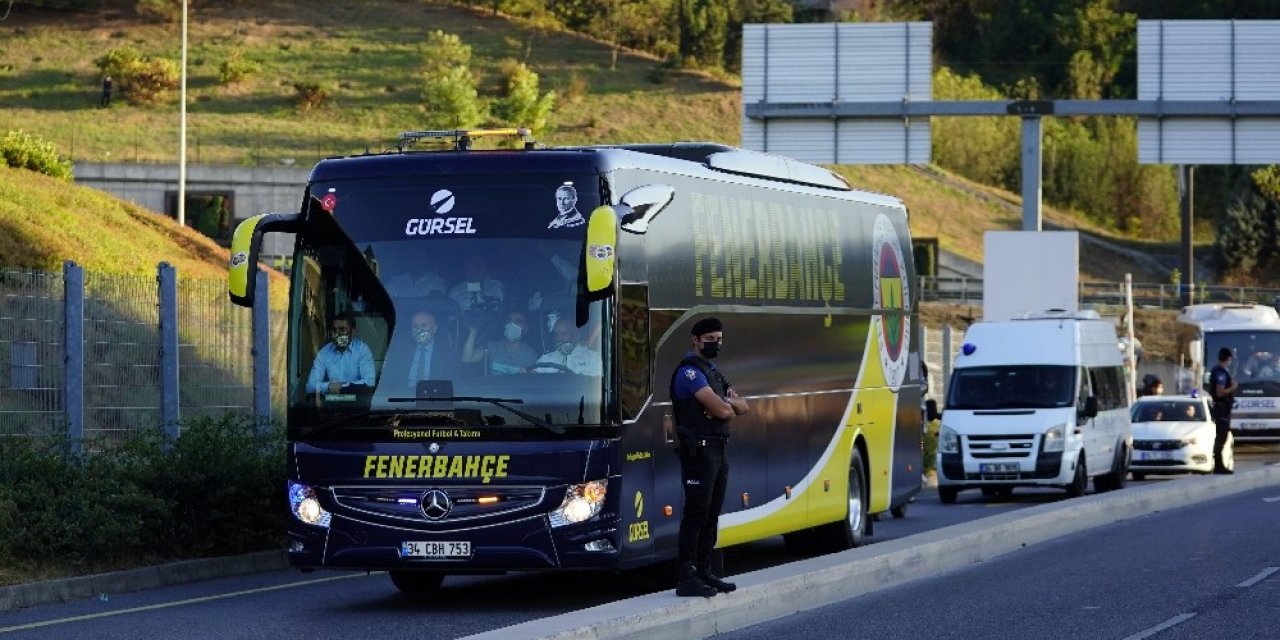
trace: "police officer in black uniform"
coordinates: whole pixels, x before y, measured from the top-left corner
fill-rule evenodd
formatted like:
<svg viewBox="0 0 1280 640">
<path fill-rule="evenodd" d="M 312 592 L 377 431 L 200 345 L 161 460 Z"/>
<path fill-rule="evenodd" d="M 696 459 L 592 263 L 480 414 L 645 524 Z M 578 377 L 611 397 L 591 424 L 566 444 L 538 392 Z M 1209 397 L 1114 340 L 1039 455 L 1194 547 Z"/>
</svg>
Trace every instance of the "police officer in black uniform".
<svg viewBox="0 0 1280 640">
<path fill-rule="evenodd" d="M 711 556 L 717 539 L 718 521 L 725 495 L 729 468 L 726 451 L 730 433 L 729 423 L 736 417 L 747 413 L 749 407 L 711 361 L 719 354 L 723 336 L 723 328 L 720 319 L 709 317 L 695 323 L 691 331 L 693 348 L 680 363 L 672 377 L 670 391 L 677 430 L 684 497 L 684 505 L 679 532 L 680 575 L 676 595 L 709 597 L 735 590 L 737 585 L 722 580 L 711 572 Z"/>
<path fill-rule="evenodd" d="M 1230 429 L 1230 423 L 1234 400 L 1234 392 L 1238 386 L 1233 380 L 1227 368 L 1233 356 L 1231 349 L 1223 346 L 1219 351 L 1217 364 L 1210 372 L 1210 392 L 1212 400 L 1212 414 L 1216 429 L 1213 449 L 1215 474 L 1232 474 L 1233 470 L 1227 468 L 1224 464 L 1222 454 Z"/>
</svg>

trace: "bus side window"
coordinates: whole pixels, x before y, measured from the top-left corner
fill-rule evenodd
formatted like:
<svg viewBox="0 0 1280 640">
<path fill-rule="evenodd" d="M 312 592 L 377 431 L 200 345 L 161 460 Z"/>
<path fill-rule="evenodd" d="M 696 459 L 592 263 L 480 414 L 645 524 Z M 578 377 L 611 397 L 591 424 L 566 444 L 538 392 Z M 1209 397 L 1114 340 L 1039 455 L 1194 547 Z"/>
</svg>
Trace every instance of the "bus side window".
<svg viewBox="0 0 1280 640">
<path fill-rule="evenodd" d="M 621 284 L 617 319 L 619 354 L 618 361 L 621 373 L 620 392 L 622 418 L 626 420 L 636 419 L 651 394 L 652 346 L 650 342 L 647 296 L 648 284 Z"/>
</svg>

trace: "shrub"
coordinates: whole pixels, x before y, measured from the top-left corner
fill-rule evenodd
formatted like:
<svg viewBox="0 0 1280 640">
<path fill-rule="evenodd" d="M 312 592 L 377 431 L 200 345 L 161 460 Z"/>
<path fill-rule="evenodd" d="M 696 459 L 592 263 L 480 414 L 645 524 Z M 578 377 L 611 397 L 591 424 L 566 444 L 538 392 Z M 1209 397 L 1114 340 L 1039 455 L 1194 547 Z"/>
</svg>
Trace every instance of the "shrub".
<svg viewBox="0 0 1280 640">
<path fill-rule="evenodd" d="M 458 36 L 437 30 L 429 34 L 423 48 L 424 73 L 421 96 L 427 111 L 426 126 L 430 128 L 466 128 L 476 126 L 485 119 L 485 106 L 478 96 L 475 77 L 469 67 L 471 56 L 471 48 L 463 43 Z"/>
<path fill-rule="evenodd" d="M 535 132 L 544 131 L 554 106 L 556 95 L 553 90 L 539 96 L 539 76 L 524 64 L 517 62 L 510 69 L 504 82 L 505 94 L 495 105 L 494 113 L 508 124 L 515 126 L 526 126 Z"/>
<path fill-rule="evenodd" d="M 66 437 L 35 438 L 18 436 L 0 437 L 0 564 L 69 572 L 135 566 L 162 560 L 240 553 L 280 547 L 286 518 L 283 433 L 275 427 L 259 433 L 251 420 L 229 415 L 219 419 L 199 419 L 184 424 L 179 437 L 171 443 L 159 429 L 139 431 L 120 443 L 94 443 L 98 450 L 81 456 L 70 455 Z"/>
<path fill-rule="evenodd" d="M 308 110 L 324 106 L 329 101 L 329 93 L 321 84 L 313 82 L 297 82 L 292 85 L 297 94 L 298 106 L 304 110 Z"/>
<path fill-rule="evenodd" d="M 7 132 L 0 140 L 0 154 L 6 166 L 34 171 L 67 181 L 72 179 L 72 163 L 59 157 L 53 144 L 19 130 Z"/>
<path fill-rule="evenodd" d="M 104 75 L 112 76 L 122 88 L 126 100 L 135 105 L 152 105 L 163 101 L 173 90 L 177 89 L 180 81 L 178 63 L 165 58 L 145 58 L 137 50 L 127 46 L 114 48 L 95 60 L 96 65 Z"/>
<path fill-rule="evenodd" d="M 259 73 L 262 65 L 256 61 L 243 58 L 241 53 L 238 49 L 232 53 L 230 57 L 219 65 L 219 84 L 226 85 L 241 82 L 250 76 Z"/>
<path fill-rule="evenodd" d="M 135 11 L 140 17 L 159 22 L 178 22 L 181 17 L 181 0 L 136 0 Z"/>
</svg>

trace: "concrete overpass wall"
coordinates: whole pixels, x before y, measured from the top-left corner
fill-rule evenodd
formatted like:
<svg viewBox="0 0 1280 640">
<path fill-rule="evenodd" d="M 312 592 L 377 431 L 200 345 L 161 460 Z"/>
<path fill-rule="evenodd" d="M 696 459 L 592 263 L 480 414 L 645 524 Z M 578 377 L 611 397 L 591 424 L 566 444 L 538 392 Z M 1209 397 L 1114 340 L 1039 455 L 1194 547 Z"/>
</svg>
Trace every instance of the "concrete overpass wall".
<svg viewBox="0 0 1280 640">
<path fill-rule="evenodd" d="M 278 212 L 294 212 L 299 210 L 310 169 L 280 166 L 249 167 L 233 165 L 188 165 L 187 193 L 228 192 L 232 194 L 234 224 L 259 213 Z M 176 193 L 178 189 L 178 164 L 91 163 L 79 162 L 74 165 L 74 175 L 77 183 L 104 191 L 170 217 L 176 217 Z M 266 256 L 279 256 L 292 254 L 292 234 L 270 234 L 264 243 L 263 252 Z"/>
</svg>

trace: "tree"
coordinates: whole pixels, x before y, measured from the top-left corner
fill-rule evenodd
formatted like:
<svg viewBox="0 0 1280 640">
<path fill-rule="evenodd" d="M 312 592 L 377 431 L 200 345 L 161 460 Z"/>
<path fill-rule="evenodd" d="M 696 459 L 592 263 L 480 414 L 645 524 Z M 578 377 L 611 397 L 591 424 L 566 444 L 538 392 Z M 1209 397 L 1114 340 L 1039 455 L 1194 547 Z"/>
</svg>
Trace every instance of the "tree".
<svg viewBox="0 0 1280 640">
<path fill-rule="evenodd" d="M 498 100 L 494 107 L 495 115 L 512 125 L 529 127 L 534 133 L 544 131 L 555 104 L 556 95 L 553 90 L 539 96 L 539 76 L 524 64 L 516 62 L 507 74 L 505 85 L 506 95 Z"/>
<path fill-rule="evenodd" d="M 1213 253 L 1215 263 L 1223 275 L 1233 276 L 1243 276 L 1254 270 L 1265 256 L 1262 248 L 1267 235 L 1266 215 L 1269 208 L 1265 199 L 1255 190 L 1251 189 L 1240 197 L 1228 208 L 1215 241 Z"/>
<path fill-rule="evenodd" d="M 479 97 L 474 76 L 469 66 L 471 58 L 471 48 L 455 35 L 436 30 L 429 34 L 422 48 L 424 65 L 422 99 L 426 108 L 426 125 L 431 128 L 469 128 L 480 124 L 485 118 L 485 106 Z"/>
<path fill-rule="evenodd" d="M 721 0 L 677 0 L 676 11 L 679 47 L 678 52 L 682 62 L 688 66 L 718 67 L 723 63 L 728 21 L 728 9 Z"/>
</svg>

